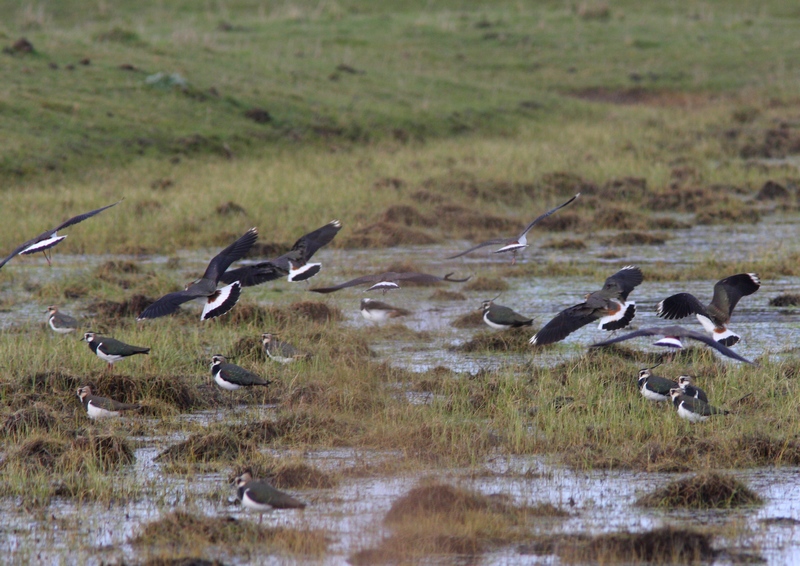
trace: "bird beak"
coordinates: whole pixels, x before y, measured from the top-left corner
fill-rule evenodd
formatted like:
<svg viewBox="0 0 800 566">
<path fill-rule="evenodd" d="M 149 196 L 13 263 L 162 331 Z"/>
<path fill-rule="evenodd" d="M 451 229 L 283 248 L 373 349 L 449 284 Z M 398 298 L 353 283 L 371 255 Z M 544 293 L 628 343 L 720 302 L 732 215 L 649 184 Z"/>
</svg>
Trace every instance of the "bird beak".
<svg viewBox="0 0 800 566">
<path fill-rule="evenodd" d="M 659 366 L 663 363 L 663 361 L 659 361 L 657 364 L 647 369 L 654 369 Z"/>
</svg>

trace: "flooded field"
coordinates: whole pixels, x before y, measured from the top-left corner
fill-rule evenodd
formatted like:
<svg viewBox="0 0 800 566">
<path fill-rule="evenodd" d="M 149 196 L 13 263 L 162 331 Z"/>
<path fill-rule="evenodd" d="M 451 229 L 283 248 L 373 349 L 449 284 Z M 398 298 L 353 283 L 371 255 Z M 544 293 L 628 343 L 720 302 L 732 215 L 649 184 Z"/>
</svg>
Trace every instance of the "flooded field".
<svg viewBox="0 0 800 566">
<path fill-rule="evenodd" d="M 633 506 L 638 497 L 684 474 L 621 470 L 574 471 L 542 455 L 512 455 L 498 451 L 476 466 L 386 474 L 353 474 L 351 470 L 375 467 L 399 457 L 400 452 L 349 448 L 318 450 L 262 449 L 277 458 L 298 458 L 341 479 L 334 488 L 291 490 L 309 505 L 304 511 L 274 511 L 264 515 L 264 526 L 323 530 L 329 545 L 322 557 L 291 557 L 292 562 L 338 564 L 388 537 L 391 529 L 382 522 L 394 502 L 425 478 L 470 488 L 485 495 L 500 494 L 518 506 L 548 503 L 566 512 L 564 518 L 538 519 L 531 524 L 531 535 L 596 534 L 624 531 L 641 532 L 669 525 L 713 530 L 718 565 L 751 561 L 781 564 L 800 563 L 800 468 L 774 467 L 727 471 L 763 497 L 763 506 L 731 510 L 656 510 Z M 507 291 L 469 291 L 450 283 L 446 290 L 461 292 L 462 300 L 442 300 L 429 288 L 412 288 L 372 296 L 413 312 L 375 333 L 368 343 L 375 359 L 416 373 L 440 367 L 468 374 L 501 369 L 525 375 L 529 366 L 551 366 L 582 357 L 588 345 L 607 336 L 594 325 L 584 327 L 553 348 L 520 352 L 461 352 L 456 348 L 488 328 L 456 329 L 450 323 L 499 294 L 497 301 L 533 318 L 536 329 L 559 311 L 582 300 L 585 293 L 601 288 L 604 277 L 629 264 L 641 266 L 646 280 L 630 295 L 638 306 L 633 328 L 665 324 L 655 316 L 655 305 L 666 296 L 683 290 L 710 301 L 714 281 L 731 273 L 711 270 L 705 278 L 680 281 L 648 280 L 648 272 L 706 263 L 722 249 L 717 259 L 723 264 L 800 251 L 800 224 L 794 221 L 771 221 L 753 225 L 700 227 L 670 232 L 667 244 L 659 246 L 615 246 L 616 258 L 605 257 L 606 247 L 591 242 L 581 251 L 551 251 L 532 247 L 520 261 L 520 271 L 530 262 L 597 264 L 605 276 L 516 276 L 507 259 L 484 250 L 460 260 L 444 261 L 440 258 L 469 244 L 457 241 L 452 247 L 413 247 L 376 251 L 324 250 L 317 255 L 324 269 L 309 285 L 332 284 L 361 274 L 382 272 L 393 263 L 407 263 L 421 271 L 504 280 Z M 228 472 L 166 473 L 157 455 L 193 431 L 221 422 L 247 423 L 276 417 L 276 408 L 240 405 L 172 417 L 175 432 L 156 436 L 131 433 L 136 463 L 115 473 L 116 481 L 131 486 L 130 498 L 106 503 L 57 498 L 41 508 L 28 508 L 17 498 L 4 497 L 0 549 L 11 561 L 62 564 L 139 563 L 153 556 L 131 542 L 144 525 L 180 508 L 202 516 L 257 520 L 237 503 Z M 760 291 L 740 301 L 730 326 L 744 338 L 736 350 L 747 358 L 779 360 L 796 356 L 800 307 L 769 307 L 769 300 L 780 295 L 800 293 L 800 277 L 763 279 Z M 4 329 L 41 326 L 44 308 L 19 282 L 30 280 L 40 285 L 84 271 L 88 275 L 109 259 L 137 261 L 153 270 L 170 270 L 167 257 L 119 258 L 58 255 L 52 268 L 32 257 L 18 262 L 13 280 L 4 284 L 1 294 L 7 306 L 0 315 Z M 521 542 L 496 546 L 472 556 L 455 555 L 434 562 L 481 564 L 556 564 L 560 559 Z M 320 299 L 306 290 L 307 284 L 278 283 L 245 290 L 243 301 L 265 305 Z M 358 311 L 363 289 L 354 288 L 321 298 L 344 313 L 343 328 L 370 328 Z M 251 554 L 219 545 L 201 555 L 230 564 L 283 564 L 287 556 Z M 177 253 L 181 272 L 188 281 L 203 270 L 209 253 Z M 409 404 L 427 405 L 435 398 L 435 393 L 410 390 L 403 384 L 392 384 Z M 64 310 L 80 315 L 86 304 L 81 299 L 63 304 Z M 644 338 L 629 344 L 643 352 L 659 352 Z M 163 430 L 163 423 L 145 420 L 135 428 Z M 119 423 L 99 425 L 121 434 L 129 419 Z M 700 331 L 694 318 L 682 322 Z"/>
</svg>

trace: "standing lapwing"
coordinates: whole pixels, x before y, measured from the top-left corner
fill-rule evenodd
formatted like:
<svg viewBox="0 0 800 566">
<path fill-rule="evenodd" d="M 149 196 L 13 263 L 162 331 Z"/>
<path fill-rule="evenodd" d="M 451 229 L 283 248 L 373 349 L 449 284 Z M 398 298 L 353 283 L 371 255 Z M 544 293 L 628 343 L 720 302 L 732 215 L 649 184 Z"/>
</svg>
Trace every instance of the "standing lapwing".
<svg viewBox="0 0 800 566">
<path fill-rule="evenodd" d="M 494 303 L 494 300 L 487 300 L 482 302 L 481 309 L 483 312 L 483 321 L 490 327 L 494 329 L 502 329 L 515 328 L 532 325 L 533 319 L 520 314 L 508 307 L 500 305 Z"/>
<path fill-rule="evenodd" d="M 655 345 L 676 348 L 683 348 L 682 339 L 687 338 L 699 341 L 715 349 L 725 356 L 750 364 L 755 365 L 755 363 L 741 356 L 734 351 L 704 334 L 676 325 L 671 326 L 643 328 L 630 333 L 591 345 L 590 348 L 594 348 L 606 346 L 623 341 L 643 336 L 662 336 L 664 337 L 653 344 Z"/>
<path fill-rule="evenodd" d="M 58 231 L 83 221 L 117 204 L 122 201 L 118 201 L 114 203 L 73 217 L 52 229 L 46 231 L 22 244 L 15 249 L 4 259 L 0 263 L 0 268 L 17 255 L 25 255 L 42 252 L 50 266 L 51 260 L 45 252 L 56 245 L 68 236 L 58 236 Z"/>
<path fill-rule="evenodd" d="M 703 401 L 685 395 L 680 388 L 675 388 L 670 391 L 673 404 L 677 410 L 678 415 L 682 418 L 694 423 L 706 421 L 710 416 L 717 415 L 728 415 L 729 411 L 714 407 Z"/>
<path fill-rule="evenodd" d="M 409 315 L 412 312 L 406 309 L 392 306 L 384 302 L 368 298 L 363 298 L 360 303 L 360 311 L 363 318 L 369 321 L 376 322 L 382 322 L 391 319 Z"/>
<path fill-rule="evenodd" d="M 311 358 L 310 354 L 301 351 L 290 344 L 279 340 L 274 333 L 262 333 L 262 344 L 265 352 L 271 360 L 285 364 L 304 359 Z"/>
<path fill-rule="evenodd" d="M 264 379 L 257 375 L 237 365 L 228 362 L 225 356 L 217 354 L 211 357 L 211 372 L 215 383 L 223 389 L 231 392 L 232 399 L 232 392 L 243 387 L 262 386 L 267 386 L 273 382 Z"/>
<path fill-rule="evenodd" d="M 678 380 L 678 386 L 686 396 L 700 400 L 704 402 L 709 403 L 708 398 L 704 390 L 696 386 L 692 377 L 688 375 L 681 375 Z"/>
<path fill-rule="evenodd" d="M 150 347 L 140 347 L 127 344 L 112 338 L 101 336 L 93 332 L 86 332 L 82 340 L 87 342 L 91 350 L 100 358 L 108 363 L 108 369 L 111 369 L 114 363 L 126 357 L 138 354 L 149 354 Z"/>
<path fill-rule="evenodd" d="M 638 385 L 640 392 L 645 399 L 656 402 L 662 402 L 671 400 L 670 390 L 678 387 L 678 383 L 663 377 L 653 374 L 652 371 L 656 366 L 650 368 L 644 368 L 639 371 L 638 376 Z"/>
<path fill-rule="evenodd" d="M 657 316 L 669 319 L 680 319 L 695 313 L 698 320 L 709 333 L 713 336 L 715 340 L 729 347 L 734 345 L 740 340 L 740 336 L 727 329 L 733 310 L 741 298 L 755 293 L 760 287 L 761 283 L 756 273 L 741 273 L 719 280 L 714 286 L 713 298 L 706 307 L 693 295 L 689 293 L 679 293 L 666 298 L 657 304 Z"/>
<path fill-rule="evenodd" d="M 156 318 L 176 312 L 182 304 L 194 299 L 198 299 L 205 302 L 201 316 L 201 320 L 205 320 L 223 315 L 229 311 L 238 301 L 241 290 L 241 282 L 235 281 L 218 289 L 217 286 L 222 275 L 233 262 L 239 260 L 246 254 L 256 241 L 258 237 L 258 232 L 256 228 L 252 228 L 223 250 L 210 261 L 202 277 L 188 284 L 183 291 L 173 292 L 162 297 L 146 308 L 139 316 L 137 320 Z"/>
<path fill-rule="evenodd" d="M 586 301 L 563 310 L 530 339 L 532 345 L 543 345 L 558 342 L 580 328 L 599 319 L 599 329 L 611 331 L 626 327 L 635 316 L 635 302 L 626 302 L 630 292 L 644 280 L 641 270 L 636 266 L 629 265 L 624 267 L 613 275 L 607 278 L 602 289 L 586 296 Z"/>
<path fill-rule="evenodd" d="M 306 504 L 283 492 L 278 490 L 264 481 L 253 479 L 250 473 L 246 472 L 235 479 L 237 490 L 237 497 L 245 508 L 258 512 L 260 516 L 259 525 L 263 520 L 263 513 L 275 509 L 305 509 Z"/>
<path fill-rule="evenodd" d="M 120 402 L 104 397 L 93 395 L 91 386 L 86 385 L 77 389 L 77 394 L 80 399 L 90 418 L 95 419 L 119 416 L 120 412 L 132 410 L 137 410 L 142 407 L 137 404 L 129 404 Z"/>
<path fill-rule="evenodd" d="M 223 273 L 220 279 L 222 283 L 229 284 L 239 281 L 242 287 L 254 286 L 278 279 L 286 274 L 290 282 L 304 281 L 316 275 L 321 269 L 321 263 L 307 263 L 310 259 L 319 249 L 332 241 L 342 227 L 340 220 L 333 220 L 324 226 L 301 237 L 295 242 L 290 251 L 276 258 L 230 270 Z"/>
<path fill-rule="evenodd" d="M 506 238 L 497 238 L 485 241 L 465 251 L 444 259 L 454 259 L 463 256 L 483 247 L 495 245 L 500 245 L 501 247 L 492 253 L 512 253 L 512 266 L 516 261 L 516 256 L 518 252 L 528 247 L 527 234 L 537 223 L 564 207 L 571 203 L 580 196 L 580 192 L 564 203 L 546 212 L 535 219 L 525 227 L 523 231 L 517 236 Z"/>
<path fill-rule="evenodd" d="M 57 333 L 62 334 L 73 332 L 77 329 L 78 324 L 76 319 L 60 311 L 56 305 L 50 305 L 47 310 L 48 318 L 47 318 L 50 328 Z"/>
<path fill-rule="evenodd" d="M 362 276 L 334 286 L 309 289 L 310 291 L 324 294 L 334 292 L 349 287 L 364 284 L 373 284 L 365 291 L 379 290 L 386 291 L 400 288 L 399 282 L 406 282 L 422 284 L 431 284 L 441 282 L 457 282 L 459 283 L 468 281 L 470 277 L 460 279 L 451 277 L 454 273 L 449 273 L 442 277 L 423 273 L 411 272 L 386 272 L 379 274 Z"/>
</svg>

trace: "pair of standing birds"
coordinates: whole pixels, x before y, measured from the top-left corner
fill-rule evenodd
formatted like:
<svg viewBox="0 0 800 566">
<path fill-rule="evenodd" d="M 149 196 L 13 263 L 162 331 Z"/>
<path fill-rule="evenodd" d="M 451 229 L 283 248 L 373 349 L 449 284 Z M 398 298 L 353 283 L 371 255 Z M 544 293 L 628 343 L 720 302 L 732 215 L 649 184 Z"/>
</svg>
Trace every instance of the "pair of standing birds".
<svg viewBox="0 0 800 566">
<path fill-rule="evenodd" d="M 638 378 L 638 385 L 641 395 L 651 401 L 658 402 L 669 401 L 673 403 L 679 416 L 691 422 L 705 422 L 710 416 L 730 414 L 727 410 L 719 409 L 709 404 L 708 398 L 705 391 L 696 386 L 692 377 L 687 375 L 680 376 L 677 382 L 664 377 L 653 374 L 652 368 L 644 368 L 639 371 Z"/>
</svg>

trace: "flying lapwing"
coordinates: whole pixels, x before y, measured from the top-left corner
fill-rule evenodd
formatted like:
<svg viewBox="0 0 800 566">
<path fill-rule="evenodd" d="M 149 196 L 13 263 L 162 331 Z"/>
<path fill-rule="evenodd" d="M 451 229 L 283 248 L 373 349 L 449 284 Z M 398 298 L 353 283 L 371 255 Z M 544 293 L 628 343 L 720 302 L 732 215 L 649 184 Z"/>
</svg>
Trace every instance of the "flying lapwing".
<svg viewBox="0 0 800 566">
<path fill-rule="evenodd" d="M 755 293 L 760 287 L 761 283 L 757 273 L 741 273 L 719 280 L 714 286 L 713 298 L 708 305 L 704 305 L 693 295 L 689 293 L 680 293 L 670 296 L 658 303 L 657 308 L 657 316 L 669 319 L 680 319 L 695 313 L 697 319 L 715 340 L 729 347 L 734 345 L 740 340 L 740 336 L 730 331 L 727 327 L 734 309 L 741 298 Z"/>
<path fill-rule="evenodd" d="M 676 325 L 671 326 L 642 328 L 627 334 L 596 343 L 591 345 L 590 348 L 597 348 L 606 346 L 627 340 L 643 336 L 662 336 L 663 338 L 655 342 L 654 345 L 663 346 L 674 348 L 682 348 L 683 344 L 682 339 L 686 338 L 696 340 L 705 344 L 715 349 L 722 354 L 733 359 L 754 365 L 758 365 L 753 362 L 741 356 L 731 349 L 710 337 L 704 334 Z"/>
<path fill-rule="evenodd" d="M 183 291 L 174 292 L 163 296 L 150 305 L 138 316 L 137 320 L 157 318 L 175 313 L 183 303 L 196 299 L 204 302 L 204 306 L 201 316 L 201 320 L 206 320 L 220 316 L 230 311 L 239 299 L 242 285 L 239 281 L 235 281 L 218 289 L 218 284 L 222 275 L 232 263 L 243 257 L 258 239 L 258 232 L 256 228 L 252 228 L 223 250 L 210 261 L 202 277 L 188 284 Z"/>
<path fill-rule="evenodd" d="M 362 276 L 334 286 L 314 288 L 309 291 L 326 294 L 350 287 L 365 284 L 372 284 L 366 291 L 379 290 L 386 291 L 400 288 L 400 282 L 405 282 L 421 284 L 432 284 L 440 282 L 457 282 L 459 283 L 468 281 L 470 277 L 460 279 L 452 277 L 453 273 L 449 273 L 442 277 L 423 273 L 411 272 L 387 272 L 379 274 Z"/>
<path fill-rule="evenodd" d="M 81 222 L 103 211 L 116 205 L 122 201 L 117 202 L 73 217 L 69 219 L 50 230 L 48 230 L 20 245 L 16 248 L 5 258 L 0 263 L 0 268 L 17 255 L 25 255 L 42 252 L 49 265 L 51 265 L 51 259 L 45 252 L 59 243 L 67 237 L 66 235 L 58 236 L 58 231 Z"/>
<path fill-rule="evenodd" d="M 528 247 L 527 234 L 537 223 L 564 207 L 571 203 L 580 196 L 580 192 L 574 196 L 564 203 L 546 212 L 535 219 L 525 227 L 519 235 L 513 237 L 497 238 L 485 241 L 472 247 L 467 250 L 452 256 L 448 257 L 444 259 L 454 259 L 463 256 L 483 247 L 497 245 L 502 246 L 492 253 L 512 253 L 512 265 L 516 263 L 517 253 L 522 250 Z"/>
<path fill-rule="evenodd" d="M 317 274 L 321 268 L 321 263 L 308 263 L 311 258 L 319 249 L 332 241 L 342 227 L 340 220 L 333 220 L 327 224 L 299 238 L 288 252 L 276 258 L 225 271 L 220 278 L 221 283 L 229 284 L 239 281 L 242 287 L 255 286 L 287 276 L 290 282 L 305 281 Z"/>
<path fill-rule="evenodd" d="M 613 331 L 626 327 L 635 316 L 635 302 L 627 300 L 629 293 L 643 281 L 643 274 L 638 266 L 628 265 L 606 279 L 602 289 L 586 295 L 585 302 L 570 307 L 562 311 L 536 333 L 530 340 L 531 345 L 544 345 L 561 341 L 573 332 L 590 323 L 599 320 L 599 329 Z"/>
</svg>

